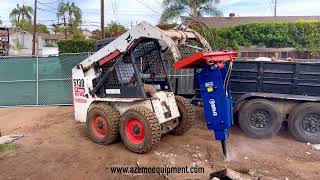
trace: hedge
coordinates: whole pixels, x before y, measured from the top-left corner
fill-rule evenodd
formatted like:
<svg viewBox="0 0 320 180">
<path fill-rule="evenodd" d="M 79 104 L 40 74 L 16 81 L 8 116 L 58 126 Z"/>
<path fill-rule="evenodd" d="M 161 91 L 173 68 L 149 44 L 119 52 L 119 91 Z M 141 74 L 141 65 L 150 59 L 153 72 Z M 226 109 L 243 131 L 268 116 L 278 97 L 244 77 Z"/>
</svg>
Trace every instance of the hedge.
<svg viewBox="0 0 320 180">
<path fill-rule="evenodd" d="M 211 33 L 208 29 L 201 29 L 197 28 L 198 32 L 204 36 L 213 47 L 214 45 L 216 49 L 238 49 L 242 46 L 247 47 L 254 45 L 257 46 L 261 46 L 269 48 L 278 48 L 293 47 L 299 49 L 300 51 L 305 50 L 309 50 L 311 54 L 316 55 L 317 51 L 320 46 L 320 21 L 299 21 L 297 22 L 286 22 L 264 23 L 256 23 L 216 29 L 215 28 L 211 29 Z"/>
<path fill-rule="evenodd" d="M 65 40 L 58 42 L 58 44 L 59 54 L 68 53 L 74 53 L 89 52 L 93 52 L 95 51 L 95 47 L 96 41 L 94 40 Z"/>
</svg>

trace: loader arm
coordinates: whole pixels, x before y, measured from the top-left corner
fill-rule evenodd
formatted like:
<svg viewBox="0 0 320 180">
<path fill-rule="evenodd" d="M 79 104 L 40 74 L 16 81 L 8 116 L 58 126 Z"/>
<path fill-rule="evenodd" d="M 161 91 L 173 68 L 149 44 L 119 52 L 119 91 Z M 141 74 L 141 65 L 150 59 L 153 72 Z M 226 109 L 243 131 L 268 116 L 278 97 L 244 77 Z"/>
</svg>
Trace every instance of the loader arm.
<svg viewBox="0 0 320 180">
<path fill-rule="evenodd" d="M 121 54 L 123 54 L 130 50 L 137 40 L 145 38 L 154 39 L 158 40 L 162 46 L 170 49 L 173 55 L 174 60 L 177 61 L 181 59 L 181 54 L 178 47 L 185 45 L 185 44 L 188 39 L 192 39 L 198 41 L 202 45 L 204 52 L 211 51 L 211 48 L 208 42 L 200 35 L 196 32 L 186 27 L 180 26 L 173 29 L 165 31 L 144 21 L 139 24 L 119 37 L 103 48 L 80 63 L 83 70 L 86 70 L 96 63 L 102 61 L 107 61 Z"/>
</svg>

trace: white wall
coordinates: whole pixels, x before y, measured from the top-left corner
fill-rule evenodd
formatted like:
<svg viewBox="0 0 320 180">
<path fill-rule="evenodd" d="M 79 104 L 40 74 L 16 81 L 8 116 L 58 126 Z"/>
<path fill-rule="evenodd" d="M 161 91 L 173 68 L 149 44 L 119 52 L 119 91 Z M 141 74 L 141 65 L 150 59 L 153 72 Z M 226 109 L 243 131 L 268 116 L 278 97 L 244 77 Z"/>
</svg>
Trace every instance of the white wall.
<svg viewBox="0 0 320 180">
<path fill-rule="evenodd" d="M 42 52 L 42 56 L 54 55 L 58 55 L 59 54 L 58 47 L 44 47 Z"/>
<path fill-rule="evenodd" d="M 31 33 L 27 32 L 20 32 L 10 36 L 10 47 L 9 54 L 10 56 L 27 55 L 32 55 L 32 42 L 33 36 Z M 44 40 L 41 36 L 37 36 L 36 49 L 36 55 L 42 55 L 42 53 L 44 45 Z M 22 48 L 19 52 L 15 47 L 18 42 L 22 45 Z"/>
</svg>

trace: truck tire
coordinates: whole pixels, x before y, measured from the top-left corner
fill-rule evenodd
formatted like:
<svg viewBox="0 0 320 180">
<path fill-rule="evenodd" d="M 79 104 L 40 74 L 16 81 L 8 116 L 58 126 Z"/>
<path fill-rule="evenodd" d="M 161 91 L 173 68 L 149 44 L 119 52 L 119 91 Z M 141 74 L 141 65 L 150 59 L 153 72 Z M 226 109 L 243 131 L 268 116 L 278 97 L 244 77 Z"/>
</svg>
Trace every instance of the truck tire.
<svg viewBox="0 0 320 180">
<path fill-rule="evenodd" d="M 119 112 L 115 110 L 110 106 L 104 103 L 96 103 L 92 105 L 91 106 L 88 112 L 86 121 L 87 131 L 89 135 L 90 138 L 95 142 L 101 144 L 110 144 L 116 141 L 119 133 L 119 124 L 120 116 Z"/>
<path fill-rule="evenodd" d="M 195 123 L 195 111 L 193 106 L 188 100 L 183 97 L 179 96 L 176 96 L 175 99 L 179 110 L 180 116 L 178 119 L 179 120 L 179 124 L 171 131 L 170 130 L 169 134 L 176 135 L 181 135 L 183 134 L 193 127 Z"/>
<path fill-rule="evenodd" d="M 123 141 L 126 147 L 131 151 L 138 153 L 145 153 L 151 150 L 153 146 L 157 145 L 160 141 L 161 135 L 161 127 L 159 122 L 154 112 L 146 108 L 142 107 L 140 108 L 135 108 L 127 110 L 120 118 L 120 134 Z"/>
<path fill-rule="evenodd" d="M 270 138 L 274 135 L 277 134 L 281 127 L 282 123 L 281 113 L 277 107 L 273 102 L 265 99 L 255 99 L 249 101 L 243 105 L 239 112 L 238 118 L 240 127 L 245 134 L 249 137 L 259 139 Z"/>
<path fill-rule="evenodd" d="M 291 114 L 290 114 L 288 123 L 289 129 L 289 130 L 294 138 L 300 141 L 304 142 L 308 142 L 316 144 L 320 144 L 320 104 L 318 103 L 304 103 L 295 108 Z"/>
</svg>

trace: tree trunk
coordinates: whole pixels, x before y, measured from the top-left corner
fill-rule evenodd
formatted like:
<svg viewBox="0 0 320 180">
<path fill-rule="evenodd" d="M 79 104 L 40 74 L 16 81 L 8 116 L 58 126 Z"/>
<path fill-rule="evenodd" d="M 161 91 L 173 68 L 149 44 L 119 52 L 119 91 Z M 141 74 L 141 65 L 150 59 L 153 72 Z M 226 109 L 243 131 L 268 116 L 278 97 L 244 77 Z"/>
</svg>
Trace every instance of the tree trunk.
<svg viewBox="0 0 320 180">
<path fill-rule="evenodd" d="M 66 24 L 66 20 L 65 13 L 63 14 L 64 28 L 65 40 L 67 40 L 67 33 Z"/>
</svg>

